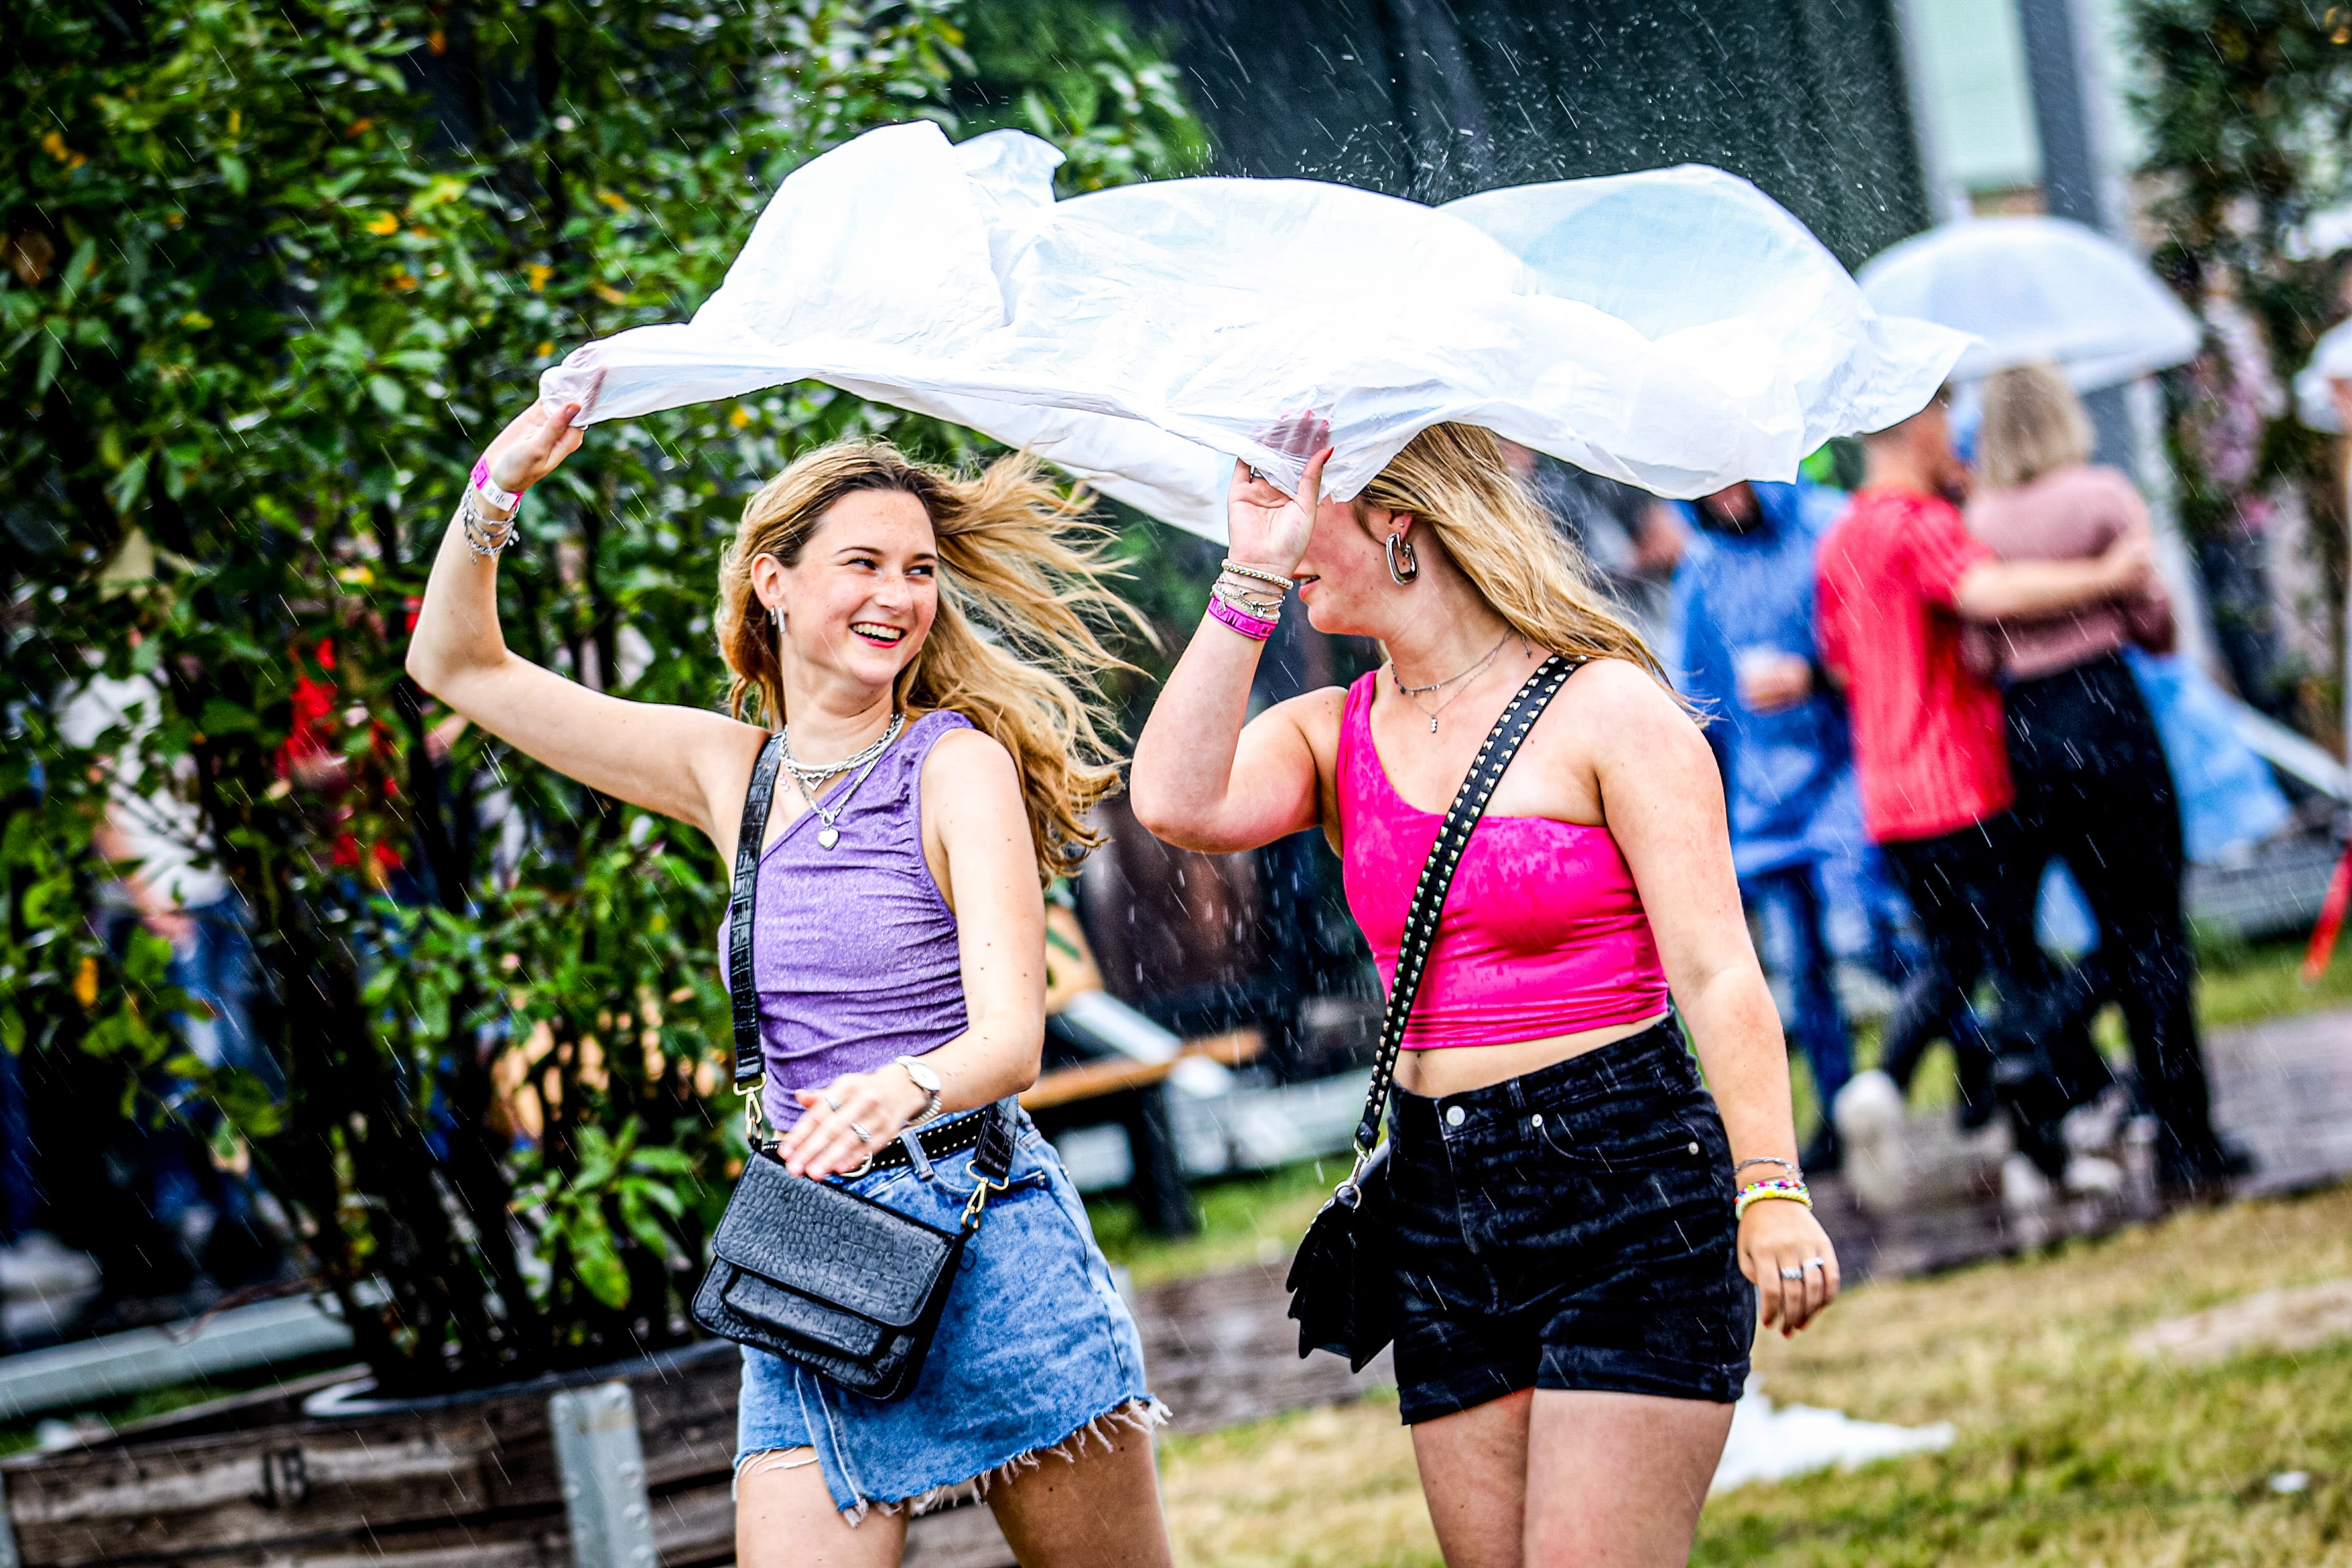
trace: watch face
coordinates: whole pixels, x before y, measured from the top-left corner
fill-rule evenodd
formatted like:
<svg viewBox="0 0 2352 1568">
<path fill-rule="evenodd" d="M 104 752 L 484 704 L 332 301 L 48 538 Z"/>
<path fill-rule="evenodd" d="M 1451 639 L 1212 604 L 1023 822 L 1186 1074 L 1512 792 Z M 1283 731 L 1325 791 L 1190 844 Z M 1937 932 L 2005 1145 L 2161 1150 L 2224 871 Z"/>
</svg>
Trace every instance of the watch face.
<svg viewBox="0 0 2352 1568">
<path fill-rule="evenodd" d="M 918 1061 L 910 1058 L 901 1062 L 908 1075 L 918 1087 L 928 1092 L 937 1093 L 941 1089 L 941 1080 L 932 1069 Z"/>
</svg>

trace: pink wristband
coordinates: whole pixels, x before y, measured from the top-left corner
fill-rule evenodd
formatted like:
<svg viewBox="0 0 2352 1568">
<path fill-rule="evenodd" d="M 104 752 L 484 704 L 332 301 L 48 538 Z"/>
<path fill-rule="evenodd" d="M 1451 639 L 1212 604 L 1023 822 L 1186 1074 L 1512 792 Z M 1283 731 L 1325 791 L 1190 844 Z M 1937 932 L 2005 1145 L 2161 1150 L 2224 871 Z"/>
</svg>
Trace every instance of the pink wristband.
<svg viewBox="0 0 2352 1568">
<path fill-rule="evenodd" d="M 509 492 L 498 486 L 490 477 L 487 458 L 478 458 L 470 477 L 471 487 L 490 505 L 510 512 L 518 509 L 524 492 L 519 491 Z"/>
<path fill-rule="evenodd" d="M 1208 606 L 1211 616 L 1239 634 L 1257 642 L 1265 642 L 1276 630 L 1277 621 L 1250 616 L 1233 607 L 1222 599 L 1213 595 Z"/>
</svg>

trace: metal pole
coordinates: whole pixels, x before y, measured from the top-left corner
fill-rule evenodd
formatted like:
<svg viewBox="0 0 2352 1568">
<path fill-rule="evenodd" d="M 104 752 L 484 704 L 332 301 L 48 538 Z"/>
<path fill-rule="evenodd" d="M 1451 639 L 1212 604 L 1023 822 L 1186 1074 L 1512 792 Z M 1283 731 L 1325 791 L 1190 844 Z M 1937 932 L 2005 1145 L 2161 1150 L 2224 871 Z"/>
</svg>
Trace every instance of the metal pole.
<svg viewBox="0 0 2352 1568">
<path fill-rule="evenodd" d="M 614 1383 L 557 1393 L 549 1401 L 549 1414 L 570 1530 L 573 1568 L 657 1568 L 644 1461 L 632 1391 L 625 1383 Z"/>
</svg>

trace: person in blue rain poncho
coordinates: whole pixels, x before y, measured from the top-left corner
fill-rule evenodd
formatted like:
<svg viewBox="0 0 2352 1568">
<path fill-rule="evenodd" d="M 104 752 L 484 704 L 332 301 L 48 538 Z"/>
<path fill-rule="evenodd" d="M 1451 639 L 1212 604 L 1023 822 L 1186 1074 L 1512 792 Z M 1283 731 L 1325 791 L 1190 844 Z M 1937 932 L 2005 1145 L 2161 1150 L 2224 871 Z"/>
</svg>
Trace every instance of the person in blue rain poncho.
<svg viewBox="0 0 2352 1568">
<path fill-rule="evenodd" d="M 1823 869 L 1865 845 L 1843 713 L 1815 665 L 1812 626 L 1816 546 L 1844 498 L 1811 484 L 1740 483 L 1695 502 L 1676 503 L 1694 530 L 1674 577 L 1670 613 L 1681 655 L 1681 689 L 1713 721 L 1706 731 L 1724 775 L 1734 860 L 1742 892 L 1760 925 L 1767 963 L 1790 991 L 1791 1033 L 1811 1068 L 1823 1113 L 1822 1130 L 1802 1161 L 1810 1171 L 1834 1167 L 1838 1155 L 1828 1110 L 1853 1073 L 1849 1028 L 1832 983 L 1834 958 L 1828 921 L 1832 893 Z"/>
</svg>

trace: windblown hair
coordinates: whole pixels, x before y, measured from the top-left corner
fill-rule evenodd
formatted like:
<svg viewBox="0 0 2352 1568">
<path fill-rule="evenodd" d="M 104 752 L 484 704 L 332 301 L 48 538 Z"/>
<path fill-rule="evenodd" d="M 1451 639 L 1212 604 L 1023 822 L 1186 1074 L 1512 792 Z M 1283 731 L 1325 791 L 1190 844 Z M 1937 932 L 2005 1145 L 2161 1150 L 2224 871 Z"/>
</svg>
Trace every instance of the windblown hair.
<svg viewBox="0 0 2352 1568">
<path fill-rule="evenodd" d="M 1612 605 L 1581 552 L 1556 528 L 1534 494 L 1510 472 L 1496 437 L 1482 427 L 1448 422 L 1429 427 L 1414 437 L 1360 493 L 1357 504 L 1360 519 L 1366 505 L 1411 514 L 1427 523 L 1440 544 L 1510 627 L 1534 646 L 1574 658 L 1625 659 L 1643 668 L 1672 692 L 1673 682 L 1643 637 Z"/>
<path fill-rule="evenodd" d="M 1087 519 L 1088 500 L 1054 489 L 1026 456 L 1006 457 L 969 478 L 914 461 L 887 443 L 841 442 L 802 455 L 751 500 L 721 565 L 715 630 L 730 673 L 730 709 L 739 718 L 776 727 L 787 721 L 779 649 L 751 586 L 751 563 L 762 553 L 793 566 L 831 507 L 859 491 L 901 492 L 921 502 L 934 528 L 940 563 L 937 615 L 923 647 L 898 679 L 897 702 L 910 716 L 941 709 L 959 711 L 1011 752 L 1018 770 L 1043 880 L 1064 875 L 1104 837 L 1085 816 L 1119 784 L 1097 677 L 1126 663 L 1106 647 L 1097 626 L 1123 623 L 1150 634 L 1147 623 L 1106 584 L 1118 571 L 1108 557 L 1111 531 Z"/>
<path fill-rule="evenodd" d="M 1978 444 L 1978 475 L 1985 489 L 1996 491 L 2018 488 L 2055 470 L 2088 461 L 2095 447 L 2093 430 L 2080 399 L 2063 374 L 2053 364 L 2039 363 L 1996 372 L 1986 380 Z"/>
</svg>

